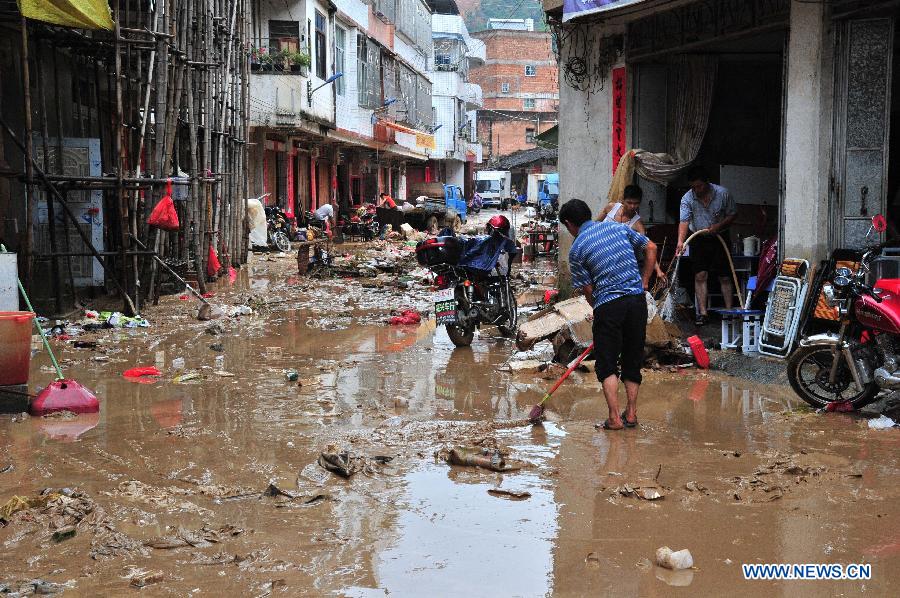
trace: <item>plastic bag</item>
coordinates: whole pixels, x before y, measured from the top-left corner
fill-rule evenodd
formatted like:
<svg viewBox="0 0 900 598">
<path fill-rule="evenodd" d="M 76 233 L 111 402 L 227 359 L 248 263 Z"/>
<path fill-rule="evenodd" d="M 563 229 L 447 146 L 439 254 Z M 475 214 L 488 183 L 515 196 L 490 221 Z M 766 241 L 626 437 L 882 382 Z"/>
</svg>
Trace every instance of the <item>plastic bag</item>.
<svg viewBox="0 0 900 598">
<path fill-rule="evenodd" d="M 180 224 L 173 200 L 171 196 L 172 190 L 171 178 L 167 182 L 166 195 L 161 199 L 153 209 L 148 220 L 148 224 L 162 230 L 171 231 L 176 231 L 180 229 Z"/>
<path fill-rule="evenodd" d="M 215 277 L 218 273 L 221 268 L 221 265 L 216 252 L 212 244 L 210 244 L 209 249 L 207 267 L 207 276 L 211 278 Z"/>
</svg>

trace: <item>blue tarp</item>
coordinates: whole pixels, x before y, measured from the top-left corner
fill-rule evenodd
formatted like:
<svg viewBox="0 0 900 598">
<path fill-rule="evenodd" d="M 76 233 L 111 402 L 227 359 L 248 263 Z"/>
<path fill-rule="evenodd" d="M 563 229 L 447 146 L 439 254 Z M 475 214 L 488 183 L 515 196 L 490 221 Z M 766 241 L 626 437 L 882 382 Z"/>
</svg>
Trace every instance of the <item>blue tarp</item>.
<svg viewBox="0 0 900 598">
<path fill-rule="evenodd" d="M 563 20 L 564 22 L 576 17 L 580 16 L 614 9 L 629 5 L 636 4 L 644 0 L 564 0 L 563 9 Z"/>
<path fill-rule="evenodd" d="M 459 266 L 476 270 L 487 272 L 491 271 L 496 265 L 502 253 L 515 254 L 518 250 L 514 242 L 506 237 L 496 234 L 489 236 L 478 236 L 465 239 L 463 251 L 459 261 Z"/>
</svg>

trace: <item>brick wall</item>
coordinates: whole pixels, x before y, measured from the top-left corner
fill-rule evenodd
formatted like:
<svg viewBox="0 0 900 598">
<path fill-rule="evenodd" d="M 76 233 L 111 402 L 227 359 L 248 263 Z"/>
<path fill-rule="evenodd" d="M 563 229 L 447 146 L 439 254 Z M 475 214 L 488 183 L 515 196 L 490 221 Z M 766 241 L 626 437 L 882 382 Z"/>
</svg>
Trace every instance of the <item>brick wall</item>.
<svg viewBox="0 0 900 598">
<path fill-rule="evenodd" d="M 556 115 L 549 113 L 540 115 L 542 121 L 538 124 L 538 114 L 534 114 L 535 120 L 531 122 L 503 117 L 489 112 L 485 117 L 479 116 L 478 125 L 478 136 L 484 148 L 484 161 L 488 162 L 493 159 L 518 151 L 538 147 L 535 143 L 526 143 L 526 135 L 527 129 L 534 129 L 536 134 L 543 132 L 555 125 Z M 517 117 L 522 118 L 529 115 L 522 113 Z"/>
<path fill-rule="evenodd" d="M 484 109 L 478 112 L 478 136 L 484 148 L 484 161 L 490 161 L 517 151 L 534 148 L 537 144 L 526 142 L 526 132 L 530 127 L 537 134 L 557 124 L 559 98 L 558 69 L 549 33 L 499 30 L 488 30 L 471 34 L 485 43 L 487 60 L 484 65 L 470 70 L 470 81 L 483 87 Z M 534 75 L 526 74 L 526 67 L 532 67 Z"/>
</svg>

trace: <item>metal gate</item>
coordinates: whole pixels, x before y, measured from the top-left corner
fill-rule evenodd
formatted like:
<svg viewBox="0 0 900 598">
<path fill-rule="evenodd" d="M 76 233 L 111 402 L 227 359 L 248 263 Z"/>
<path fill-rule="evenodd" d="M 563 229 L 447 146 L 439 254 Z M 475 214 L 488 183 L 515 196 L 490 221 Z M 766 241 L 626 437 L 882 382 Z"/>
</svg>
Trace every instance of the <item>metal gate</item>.
<svg viewBox="0 0 900 598">
<path fill-rule="evenodd" d="M 837 25 L 837 35 L 834 161 L 830 185 L 832 212 L 838 216 L 832 222 L 832 243 L 834 247 L 861 248 L 867 246 L 866 235 L 870 228 L 871 217 L 885 211 L 887 200 L 887 175 L 894 18 L 875 18 L 846 20 Z"/>
</svg>

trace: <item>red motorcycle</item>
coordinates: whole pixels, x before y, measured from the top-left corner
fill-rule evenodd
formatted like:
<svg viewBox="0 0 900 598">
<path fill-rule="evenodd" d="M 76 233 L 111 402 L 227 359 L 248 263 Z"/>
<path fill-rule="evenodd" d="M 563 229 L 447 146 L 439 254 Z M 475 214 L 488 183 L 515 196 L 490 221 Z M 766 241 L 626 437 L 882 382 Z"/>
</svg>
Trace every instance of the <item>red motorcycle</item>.
<svg viewBox="0 0 900 598">
<path fill-rule="evenodd" d="M 840 318 L 840 327 L 837 333 L 818 334 L 801 339 L 798 349 L 788 359 L 788 377 L 793 390 L 805 401 L 815 408 L 825 407 L 829 403 L 849 403 L 857 409 L 873 401 L 881 390 L 900 390 L 900 279 L 879 279 L 871 286 L 866 283 L 872 262 L 880 253 L 879 247 L 864 254 L 855 273 L 845 267 L 837 268 L 830 285 L 825 285 L 823 293 L 829 306 L 837 308 Z M 885 227 L 883 217 L 874 217 L 873 229 L 882 233 Z"/>
</svg>

